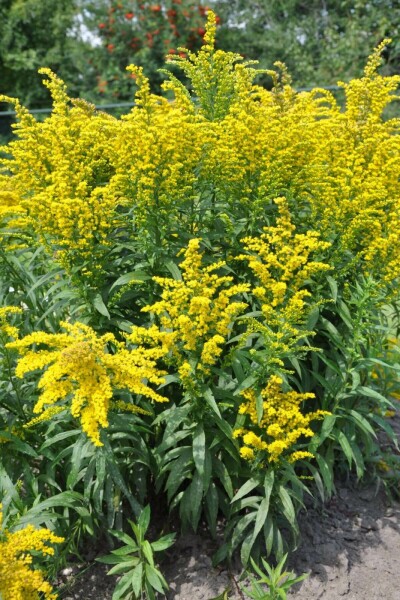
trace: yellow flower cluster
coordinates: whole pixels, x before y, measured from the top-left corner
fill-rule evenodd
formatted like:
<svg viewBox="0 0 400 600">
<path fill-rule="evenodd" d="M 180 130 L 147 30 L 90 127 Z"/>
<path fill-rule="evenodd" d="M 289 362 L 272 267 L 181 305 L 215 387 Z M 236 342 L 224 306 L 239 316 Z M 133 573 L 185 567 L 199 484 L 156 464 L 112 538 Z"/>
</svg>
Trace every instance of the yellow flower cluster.
<svg viewBox="0 0 400 600">
<path fill-rule="evenodd" d="M 0 597 L 4 600 L 38 600 L 42 598 L 49 600 L 55 600 L 57 596 L 52 587 L 44 578 L 43 574 L 40 570 L 32 568 L 33 558 L 31 552 L 39 553 L 46 556 L 54 556 L 54 549 L 48 544 L 57 544 L 62 543 L 64 539 L 55 535 L 47 529 L 36 529 L 31 525 L 14 532 L 2 529 L 2 507 L 0 503 Z"/>
<path fill-rule="evenodd" d="M 8 323 L 7 318 L 11 315 L 20 314 L 22 313 L 22 309 L 18 307 L 12 306 L 6 306 L 0 308 L 0 333 L 4 334 L 7 337 L 18 338 L 19 333 L 18 328 Z"/>
<path fill-rule="evenodd" d="M 89 326 L 79 323 L 61 323 L 66 333 L 52 334 L 41 332 L 35 332 L 17 341 L 9 343 L 8 347 L 18 350 L 22 355 L 16 367 L 16 375 L 21 377 L 30 372 L 47 367 L 38 384 L 41 394 L 33 410 L 39 416 L 26 425 L 27 427 L 52 417 L 65 409 L 65 400 L 71 399 L 70 410 L 73 417 L 80 419 L 83 430 L 96 446 L 101 446 L 100 429 L 108 426 L 108 413 L 112 406 L 113 390 L 127 389 L 134 394 L 143 396 L 157 402 L 163 402 L 167 400 L 151 388 L 146 382 L 158 385 L 164 382 L 164 372 L 159 370 L 156 365 L 157 359 L 163 355 L 163 349 L 138 347 L 130 350 L 125 343 L 117 341 L 111 332 L 99 337 Z M 117 409 L 138 412 L 144 412 L 138 407 L 118 401 L 114 405 Z M 113 352 L 107 351 L 110 344 L 113 348 Z M 35 350 L 28 349 L 35 344 Z"/>
<path fill-rule="evenodd" d="M 165 350 L 170 351 L 177 366 L 183 382 L 190 376 L 192 369 L 208 373 L 209 367 L 215 364 L 223 350 L 223 346 L 230 333 L 234 319 L 248 307 L 246 303 L 232 300 L 233 297 L 249 291 L 251 287 L 247 284 L 231 285 L 233 280 L 232 276 L 220 276 L 215 272 L 226 265 L 223 261 L 206 266 L 203 265 L 203 254 L 200 250 L 200 239 L 194 238 L 189 243 L 180 266 L 183 280 L 155 277 L 155 281 L 162 287 L 161 300 L 141 310 L 159 315 L 161 329 L 148 330 L 147 336 L 151 335 L 156 342 L 161 342 Z"/>
<path fill-rule="evenodd" d="M 301 393 L 291 390 L 286 392 L 282 391 L 283 380 L 274 374 L 269 379 L 267 386 L 261 391 L 263 411 L 261 420 L 258 419 L 257 410 L 257 394 L 253 389 L 243 390 L 242 395 L 246 401 L 239 407 L 239 414 L 248 416 L 248 425 L 234 430 L 234 437 L 241 437 L 244 445 L 240 449 L 241 456 L 247 460 L 253 460 L 260 457 L 262 461 L 276 462 L 283 456 L 290 462 L 294 462 L 300 459 L 313 456 L 309 451 L 291 450 L 301 437 L 310 438 L 315 434 L 310 427 L 310 423 L 314 420 L 320 419 L 331 413 L 321 410 L 303 414 L 301 408 L 304 401 L 315 396 L 311 393 Z"/>
<path fill-rule="evenodd" d="M 295 296 L 299 298 L 304 297 L 304 291 L 299 294 L 299 290 L 307 280 L 317 273 L 332 269 L 328 264 L 310 260 L 310 254 L 330 248 L 330 243 L 321 241 L 319 233 L 315 231 L 309 231 L 305 234 L 295 233 L 296 227 L 292 221 L 287 202 L 285 198 L 279 198 L 274 200 L 278 207 L 279 215 L 276 226 L 265 227 L 264 232 L 258 238 L 250 237 L 242 239 L 245 249 L 255 254 L 244 254 L 237 257 L 248 262 L 250 268 L 262 285 L 253 290 L 253 294 L 263 303 L 276 307 L 281 305 L 291 297 Z"/>
</svg>

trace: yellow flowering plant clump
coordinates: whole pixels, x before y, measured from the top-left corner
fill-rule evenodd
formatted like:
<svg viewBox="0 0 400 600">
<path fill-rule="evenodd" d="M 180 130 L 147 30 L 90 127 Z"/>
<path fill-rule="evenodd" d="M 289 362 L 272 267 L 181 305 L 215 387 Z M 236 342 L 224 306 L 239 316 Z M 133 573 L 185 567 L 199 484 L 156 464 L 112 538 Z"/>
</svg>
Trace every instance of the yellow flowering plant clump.
<svg viewBox="0 0 400 600">
<path fill-rule="evenodd" d="M 87 325 L 80 323 L 62 323 L 65 333 L 51 334 L 43 332 L 34 332 L 17 341 L 9 343 L 8 347 L 19 351 L 22 355 L 16 368 L 17 377 L 23 377 L 30 372 L 46 368 L 38 383 L 41 394 L 33 409 L 38 416 L 25 425 L 28 427 L 51 418 L 67 408 L 65 401 L 70 400 L 70 411 L 72 416 L 79 419 L 83 430 L 96 446 L 101 446 L 100 429 L 108 427 L 108 412 L 114 408 L 146 414 L 146 410 L 138 406 L 121 401 L 113 401 L 114 390 L 128 389 L 132 394 L 143 396 L 156 402 L 164 402 L 168 400 L 150 388 L 147 382 L 158 385 L 164 381 L 164 372 L 157 368 L 156 363 L 162 354 L 162 350 L 140 348 L 128 349 L 123 342 L 118 342 L 114 335 L 110 333 L 99 336 Z M 114 347 L 114 353 L 107 350 L 109 345 Z"/>
<path fill-rule="evenodd" d="M 108 194 L 105 184 L 113 170 L 110 160 L 110 142 L 116 123 L 115 119 L 104 113 L 96 112 L 93 106 L 81 100 L 74 100 L 71 107 L 64 83 L 48 69 L 41 69 L 41 73 L 46 76 L 44 83 L 49 89 L 53 100 L 53 110 L 51 116 L 43 122 L 38 121 L 15 99 L 4 97 L 0 99 L 14 104 L 18 120 L 15 130 L 18 138 L 10 142 L 7 149 L 11 156 L 2 160 L 0 179 L 0 187 L 8 191 L 7 214 L 16 213 L 10 224 L 23 232 L 29 232 L 32 237 L 31 243 L 43 244 L 67 270 L 85 262 L 94 263 L 94 268 L 99 268 L 94 259 L 106 250 L 109 245 L 109 236 L 118 224 L 117 210 L 121 202 Z M 95 272 L 90 273 L 93 277 L 99 274 Z"/>
<path fill-rule="evenodd" d="M 42 598 L 49 600 L 56 600 L 57 596 L 52 587 L 45 579 L 42 571 L 33 567 L 34 555 L 39 554 L 50 557 L 54 555 L 54 548 L 49 544 L 60 544 L 65 541 L 62 537 L 57 536 L 48 529 L 36 529 L 31 525 L 12 532 L 2 527 L 2 507 L 0 503 L 0 593 L 2 600 L 38 600 Z"/>
<path fill-rule="evenodd" d="M 292 463 L 305 458 L 312 458 L 313 454 L 307 450 L 293 450 L 300 438 L 310 438 L 314 437 L 314 431 L 309 427 L 312 421 L 323 419 L 330 412 L 320 410 L 303 413 L 303 402 L 316 396 L 311 393 L 299 393 L 293 390 L 282 392 L 283 382 L 282 378 L 272 374 L 265 388 L 261 391 L 262 403 L 261 420 L 257 408 L 257 394 L 255 390 L 249 389 L 242 392 L 245 402 L 240 405 L 239 414 L 245 416 L 248 423 L 234 431 L 234 437 L 242 439 L 243 444 L 240 450 L 241 456 L 247 460 L 256 461 L 258 466 L 266 465 L 270 462 L 274 463 L 284 458 Z"/>
</svg>

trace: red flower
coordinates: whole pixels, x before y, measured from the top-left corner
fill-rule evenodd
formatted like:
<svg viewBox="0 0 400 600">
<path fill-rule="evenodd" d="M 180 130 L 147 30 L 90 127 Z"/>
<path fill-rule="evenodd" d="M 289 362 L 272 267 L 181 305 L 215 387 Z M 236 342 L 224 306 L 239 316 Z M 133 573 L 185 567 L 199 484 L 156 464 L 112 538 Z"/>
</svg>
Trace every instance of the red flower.
<svg viewBox="0 0 400 600">
<path fill-rule="evenodd" d="M 186 58 L 186 53 L 184 52 L 179 52 L 179 56 L 182 58 Z"/>
<path fill-rule="evenodd" d="M 106 28 L 106 24 L 104 23 L 99 23 L 98 26 L 99 29 L 103 29 Z"/>
<path fill-rule="evenodd" d="M 151 11 L 154 12 L 160 12 L 161 10 L 161 6 L 159 5 L 152 5 L 150 8 Z"/>
<path fill-rule="evenodd" d="M 133 19 L 134 15 L 134 13 L 132 12 L 127 12 L 129 13 L 125 13 L 125 18 L 129 20 Z"/>
<path fill-rule="evenodd" d="M 197 30 L 198 33 L 202 38 L 205 34 L 205 29 L 203 27 L 199 27 Z"/>
<path fill-rule="evenodd" d="M 111 43 L 107 45 L 107 49 L 109 52 L 113 52 L 114 48 L 115 50 L 115 45 Z"/>
<path fill-rule="evenodd" d="M 171 47 L 168 51 L 168 54 L 176 54 L 176 50 L 172 48 Z"/>
<path fill-rule="evenodd" d="M 177 13 L 177 11 L 173 9 L 169 9 L 168 11 L 167 9 L 167 16 L 173 18 L 171 17 L 176 17 Z"/>
</svg>

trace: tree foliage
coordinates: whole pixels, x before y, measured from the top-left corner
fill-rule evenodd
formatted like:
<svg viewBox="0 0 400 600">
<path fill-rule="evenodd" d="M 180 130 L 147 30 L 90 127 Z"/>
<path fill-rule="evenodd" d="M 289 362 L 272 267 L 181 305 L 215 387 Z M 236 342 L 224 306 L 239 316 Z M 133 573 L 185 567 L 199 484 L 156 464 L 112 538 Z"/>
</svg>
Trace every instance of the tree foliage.
<svg viewBox="0 0 400 600">
<path fill-rule="evenodd" d="M 399 4 L 390 0 L 293 0 L 260 0 L 256 1 L 240 0 L 217 0 L 215 4 L 223 20 L 219 35 L 220 45 L 225 49 L 239 49 L 247 58 L 259 60 L 262 68 L 270 68 L 275 61 L 284 61 L 298 86 L 335 85 L 338 79 L 349 79 L 361 72 L 371 47 L 386 37 L 393 37 L 393 43 L 385 55 L 387 75 L 398 71 L 400 60 L 400 15 Z"/>
<path fill-rule="evenodd" d="M 77 94 L 81 86 L 79 75 L 79 66 L 78 55 L 82 43 L 75 25 L 75 19 L 79 8 L 76 0 L 11 0 L 3 0 L 0 5 L 0 91 L 6 95 L 23 98 L 24 102 L 33 107 L 50 104 L 48 94 L 41 84 L 41 78 L 37 72 L 40 67 L 45 66 L 51 68 L 62 76 L 67 83 L 73 94 Z"/>
</svg>

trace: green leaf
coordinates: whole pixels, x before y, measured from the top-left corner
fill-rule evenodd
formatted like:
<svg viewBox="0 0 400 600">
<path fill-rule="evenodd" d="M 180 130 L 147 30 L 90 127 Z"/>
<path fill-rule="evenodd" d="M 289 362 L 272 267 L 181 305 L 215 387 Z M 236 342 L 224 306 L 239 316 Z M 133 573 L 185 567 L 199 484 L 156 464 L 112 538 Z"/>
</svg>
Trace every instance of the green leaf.
<svg viewBox="0 0 400 600">
<path fill-rule="evenodd" d="M 46 439 L 40 448 L 39 453 L 42 453 L 46 449 L 51 446 L 57 444 L 61 441 L 70 437 L 76 437 L 82 434 L 82 431 L 79 429 L 74 429 L 76 430 L 62 432 Z"/>
<path fill-rule="evenodd" d="M 241 487 L 236 493 L 232 499 L 231 504 L 242 498 L 242 497 L 246 495 L 254 489 L 260 484 L 259 480 L 252 478 L 245 482 Z"/>
<path fill-rule="evenodd" d="M 245 532 L 249 525 L 256 520 L 258 511 L 254 511 L 245 515 L 239 519 L 233 531 L 231 539 L 231 546 L 232 552 L 242 540 Z"/>
<path fill-rule="evenodd" d="M 395 432 L 386 418 L 381 417 L 381 416 L 376 414 L 372 414 L 371 417 L 374 422 L 381 428 L 385 431 L 389 438 L 391 442 L 395 445 L 396 449 L 399 449 L 399 444 L 397 436 Z"/>
<path fill-rule="evenodd" d="M 120 600 L 125 597 L 125 594 L 128 589 L 131 585 L 131 574 L 127 573 L 119 580 L 114 589 L 112 600 Z"/>
<path fill-rule="evenodd" d="M 266 520 L 268 516 L 270 503 L 270 494 L 266 497 L 264 497 L 258 509 L 256 521 L 254 526 L 253 535 L 253 543 L 263 527 Z"/>
<path fill-rule="evenodd" d="M 261 394 L 257 394 L 256 401 L 256 408 L 258 425 L 260 425 L 263 415 L 264 410 L 263 405 L 264 403 L 263 398 Z"/>
<path fill-rule="evenodd" d="M 352 450 L 348 440 L 345 434 L 341 431 L 337 433 L 337 439 L 348 461 L 348 462 L 350 469 L 354 458 Z"/>
<path fill-rule="evenodd" d="M 236 389 L 233 394 L 233 396 L 235 396 L 239 395 L 242 391 L 251 387 L 256 383 L 257 379 L 254 375 L 250 375 L 243 380 Z"/>
<path fill-rule="evenodd" d="M 371 425 L 367 420 L 366 418 L 362 416 L 359 412 L 352 409 L 349 412 L 358 425 L 366 434 L 372 436 L 370 437 L 376 438 L 377 436 L 374 430 Z"/>
<path fill-rule="evenodd" d="M 218 494 L 216 486 L 214 482 L 211 482 L 205 497 L 205 505 L 207 521 L 210 529 L 211 534 L 214 538 L 216 535 L 216 530 L 218 511 L 219 507 Z"/>
<path fill-rule="evenodd" d="M 82 503 L 83 498 L 82 495 L 76 492 L 68 491 L 64 491 L 40 502 L 36 504 L 24 514 L 18 522 L 18 525 L 29 523 L 29 518 L 35 515 L 40 515 L 41 512 L 51 508 L 74 508 L 78 503 Z"/>
<path fill-rule="evenodd" d="M 264 495 L 266 498 L 269 497 L 272 492 L 272 491 L 274 484 L 275 477 L 275 473 L 272 469 L 265 475 L 264 480 Z"/>
<path fill-rule="evenodd" d="M 171 260 L 165 262 L 165 266 L 171 274 L 175 280 L 180 281 L 182 280 L 182 275 L 177 265 Z"/>
<path fill-rule="evenodd" d="M 192 471 L 192 448 L 182 448 L 181 456 L 172 463 L 167 481 L 165 487 L 167 493 L 168 502 L 169 504 L 179 488 Z"/>
<path fill-rule="evenodd" d="M 254 535 L 252 531 L 250 531 L 247 535 L 242 543 L 241 548 L 240 556 L 241 558 L 241 563 L 245 568 L 247 564 L 250 556 L 251 550 L 254 544 L 255 539 Z"/>
<path fill-rule="evenodd" d="M 131 575 L 131 586 L 134 594 L 136 598 L 139 598 L 140 594 L 142 590 L 143 576 L 143 563 L 139 563 L 135 569 L 133 571 Z"/>
<path fill-rule="evenodd" d="M 364 461 L 363 456 L 359 447 L 355 442 L 351 441 L 350 440 L 350 444 L 352 451 L 356 468 L 356 472 L 358 480 L 359 479 L 361 479 L 365 471 L 365 465 Z"/>
<path fill-rule="evenodd" d="M 356 389 L 356 393 L 373 399 L 378 400 L 384 404 L 385 405 L 390 404 L 390 401 L 381 394 L 375 390 L 369 387 L 365 386 L 360 386 Z"/>
<path fill-rule="evenodd" d="M 206 494 L 208 489 L 211 482 L 212 474 L 212 456 L 210 451 L 207 447 L 205 450 L 205 456 L 204 469 L 203 480 L 204 494 Z"/>
<path fill-rule="evenodd" d="M 154 561 L 151 544 L 146 540 L 144 540 L 141 546 L 141 549 L 148 563 L 154 567 Z"/>
<path fill-rule="evenodd" d="M 278 490 L 278 494 L 280 498 L 282 505 L 282 511 L 284 515 L 290 524 L 294 532 L 297 532 L 298 528 L 295 511 L 292 500 L 289 494 L 283 485 L 279 485 Z"/>
<path fill-rule="evenodd" d="M 212 563 L 214 567 L 226 559 L 229 553 L 229 548 L 227 543 L 224 544 L 218 548 L 217 552 L 213 555 L 212 559 Z"/>
<path fill-rule="evenodd" d="M 157 552 L 162 551 L 170 547 L 174 544 L 176 536 L 175 532 L 174 533 L 167 534 L 166 535 L 151 543 L 152 551 Z"/>
<path fill-rule="evenodd" d="M 191 490 L 190 485 L 185 491 L 180 493 L 182 494 L 179 505 L 179 512 L 180 518 L 184 527 L 188 527 L 191 523 L 192 512 L 191 499 Z"/>
<path fill-rule="evenodd" d="M 150 505 L 146 505 L 141 512 L 137 522 L 139 527 L 141 530 L 143 535 L 145 534 L 149 526 L 151 513 L 150 512 Z"/>
<path fill-rule="evenodd" d="M 125 556 L 116 555 L 114 550 L 113 554 L 105 556 L 95 558 L 95 561 L 104 564 L 113 564 L 113 565 L 121 563 L 121 561 L 130 560 L 135 561 L 136 559 L 136 564 L 139 559 L 137 557 Z M 129 554 L 131 550 L 129 547 Z"/>
<path fill-rule="evenodd" d="M 119 530 L 110 530 L 109 533 L 128 546 L 129 546 L 129 548 L 126 552 L 130 552 L 132 548 L 134 551 L 138 549 L 138 547 L 134 539 L 126 533 Z M 121 551 L 121 549 L 120 549 L 113 551 L 116 552 Z M 124 546 L 124 552 L 125 548 Z"/>
<path fill-rule="evenodd" d="M 202 501 L 203 495 L 203 483 L 202 478 L 198 472 L 194 473 L 192 482 L 190 486 L 191 513 L 191 524 L 195 532 L 197 530 L 198 524 L 200 518 Z"/>
<path fill-rule="evenodd" d="M 133 281 L 140 283 L 151 279 L 150 275 L 141 270 L 132 271 L 125 274 L 119 277 L 112 285 L 109 291 L 110 293 L 114 288 L 125 285 Z"/>
<path fill-rule="evenodd" d="M 328 464 L 325 460 L 320 454 L 316 454 L 316 458 L 319 468 L 320 473 L 324 482 L 325 487 L 329 496 L 331 496 L 334 490 L 333 476 L 332 471 Z"/>
<path fill-rule="evenodd" d="M 145 576 L 150 585 L 158 592 L 163 595 L 164 589 L 162 580 L 160 577 L 161 573 L 150 564 L 145 564 Z"/>
<path fill-rule="evenodd" d="M 138 563 L 138 559 L 136 558 L 127 557 L 122 559 L 120 557 L 118 560 L 118 564 L 117 564 L 109 570 L 107 571 L 107 575 L 119 575 L 133 570 L 131 568 L 135 568 Z"/>
<path fill-rule="evenodd" d="M 271 553 L 273 545 L 274 539 L 274 534 L 275 526 L 274 522 L 272 518 L 268 518 L 265 523 L 264 526 L 264 538 L 266 546 L 267 556 Z"/>
<path fill-rule="evenodd" d="M 336 303 L 338 292 L 338 287 L 336 282 L 330 275 L 326 276 L 326 279 L 329 285 L 331 292 L 332 298 Z"/>
<path fill-rule="evenodd" d="M 227 469 L 225 465 L 217 458 L 213 462 L 214 467 L 214 471 L 220 480 L 229 498 L 233 498 L 233 491 L 232 482 Z"/>
<path fill-rule="evenodd" d="M 217 416 L 221 418 L 221 414 L 218 405 L 210 388 L 208 388 L 204 391 L 203 395 L 205 400 L 208 405 Z"/>
<path fill-rule="evenodd" d="M 203 426 L 200 422 L 196 427 L 193 438 L 193 457 L 196 468 L 200 476 L 202 477 L 204 476 L 205 454 L 205 434 Z"/>
<path fill-rule="evenodd" d="M 10 450 L 11 448 L 22 454 L 27 454 L 25 455 L 30 456 L 33 458 L 39 458 L 39 456 L 35 450 L 27 443 L 21 440 L 17 437 L 11 433 L 6 431 L 2 431 L 0 436 L 4 439 L 8 439 L 10 443 L 8 447 Z"/>
<path fill-rule="evenodd" d="M 156 449 L 157 454 L 161 455 L 167 450 L 172 447 L 176 445 L 187 437 L 191 435 L 191 431 L 188 429 L 186 430 L 176 431 L 172 433 L 166 437 L 164 436 L 162 443 Z"/>
<path fill-rule="evenodd" d="M 94 299 L 93 301 L 93 305 L 96 310 L 101 314 L 109 319 L 111 318 L 111 316 L 100 294 L 97 294 Z"/>
<path fill-rule="evenodd" d="M 139 515 L 141 511 L 141 506 L 133 496 L 126 485 L 124 480 L 116 463 L 112 457 L 111 453 L 107 461 L 107 466 L 110 472 L 110 474 L 116 485 L 122 490 L 126 497 L 135 515 Z"/>
</svg>

